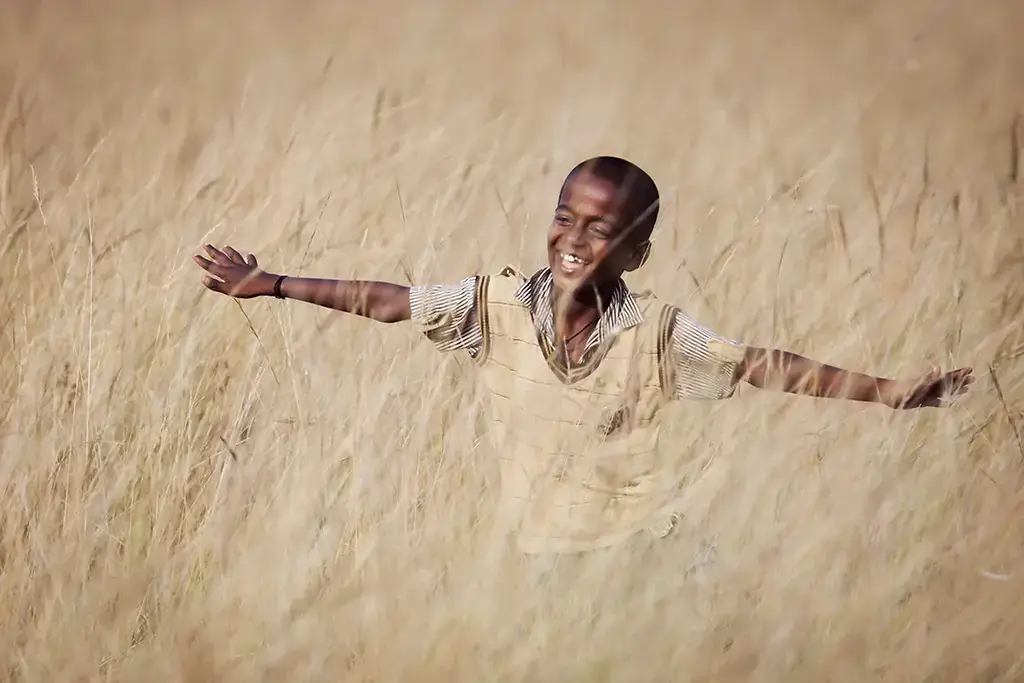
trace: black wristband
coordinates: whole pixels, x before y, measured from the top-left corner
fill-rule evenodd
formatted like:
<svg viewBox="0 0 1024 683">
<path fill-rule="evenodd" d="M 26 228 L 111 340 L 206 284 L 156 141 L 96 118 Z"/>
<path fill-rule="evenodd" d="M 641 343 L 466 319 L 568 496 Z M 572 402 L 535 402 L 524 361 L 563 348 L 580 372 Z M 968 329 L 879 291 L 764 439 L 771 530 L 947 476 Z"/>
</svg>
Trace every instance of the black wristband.
<svg viewBox="0 0 1024 683">
<path fill-rule="evenodd" d="M 286 277 L 285 275 L 280 275 L 276 280 L 273 288 L 274 296 L 279 299 L 285 299 L 281 291 L 281 285 Z"/>
</svg>

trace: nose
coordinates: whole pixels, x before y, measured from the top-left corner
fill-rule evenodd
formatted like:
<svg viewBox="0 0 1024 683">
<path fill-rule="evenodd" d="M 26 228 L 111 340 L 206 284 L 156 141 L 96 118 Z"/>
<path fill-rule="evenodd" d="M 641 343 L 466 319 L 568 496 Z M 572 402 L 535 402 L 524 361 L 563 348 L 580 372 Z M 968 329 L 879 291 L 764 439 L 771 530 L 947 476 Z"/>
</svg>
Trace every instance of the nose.
<svg viewBox="0 0 1024 683">
<path fill-rule="evenodd" d="M 585 242 L 584 235 L 585 237 L 586 226 L 583 220 L 578 220 L 573 223 L 571 227 L 567 230 L 566 237 L 569 243 L 574 246 L 582 246 Z"/>
</svg>

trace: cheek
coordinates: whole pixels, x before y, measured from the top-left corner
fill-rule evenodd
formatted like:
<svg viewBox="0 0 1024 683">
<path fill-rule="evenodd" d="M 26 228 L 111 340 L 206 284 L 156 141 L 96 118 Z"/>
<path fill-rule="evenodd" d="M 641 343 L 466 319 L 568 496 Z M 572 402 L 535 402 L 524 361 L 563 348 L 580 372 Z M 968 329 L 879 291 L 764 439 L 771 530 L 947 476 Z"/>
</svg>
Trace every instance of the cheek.
<svg viewBox="0 0 1024 683">
<path fill-rule="evenodd" d="M 547 238 L 548 244 L 552 246 L 563 236 L 565 229 L 557 223 L 553 223 L 548 227 Z"/>
<path fill-rule="evenodd" d="M 608 244 L 604 242 L 591 244 L 591 252 L 594 259 L 605 264 L 616 259 L 616 254 L 610 249 Z"/>
<path fill-rule="evenodd" d="M 605 244 L 598 247 L 593 250 L 594 259 L 606 270 L 615 270 L 624 268 L 628 259 L 622 250 L 611 250 L 608 245 Z"/>
</svg>

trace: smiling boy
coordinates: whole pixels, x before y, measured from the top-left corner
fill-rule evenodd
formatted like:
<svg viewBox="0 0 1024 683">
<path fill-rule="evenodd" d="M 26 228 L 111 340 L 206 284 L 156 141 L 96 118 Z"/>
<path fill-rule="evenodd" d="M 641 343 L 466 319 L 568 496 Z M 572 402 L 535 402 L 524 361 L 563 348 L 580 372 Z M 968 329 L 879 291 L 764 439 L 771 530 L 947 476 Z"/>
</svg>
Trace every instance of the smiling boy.
<svg viewBox="0 0 1024 683">
<path fill-rule="evenodd" d="M 411 320 L 440 350 L 466 352 L 478 367 L 490 398 L 496 449 L 502 455 L 502 510 L 523 553 L 574 552 L 611 546 L 645 530 L 663 536 L 674 517 L 677 485 L 658 454 L 659 410 L 674 399 L 723 399 L 733 396 L 737 383 L 809 396 L 872 402 L 895 408 L 935 407 L 965 392 L 972 380 L 970 367 L 943 374 L 935 370 L 912 380 L 888 380 L 845 370 L 786 351 L 746 346 L 711 332 L 674 306 L 648 293 L 632 293 L 621 278 L 646 262 L 659 205 L 659 190 L 648 174 L 625 159 L 605 156 L 586 160 L 571 171 L 563 183 L 547 238 L 548 266 L 528 276 L 509 266 L 497 274 L 476 276 L 451 284 L 406 287 L 392 283 L 295 278 L 261 271 L 253 254 L 244 259 L 235 249 L 205 246 L 210 258 L 193 257 L 208 274 L 202 281 L 211 290 L 240 298 L 272 295 L 299 300 L 389 323 Z"/>
</svg>

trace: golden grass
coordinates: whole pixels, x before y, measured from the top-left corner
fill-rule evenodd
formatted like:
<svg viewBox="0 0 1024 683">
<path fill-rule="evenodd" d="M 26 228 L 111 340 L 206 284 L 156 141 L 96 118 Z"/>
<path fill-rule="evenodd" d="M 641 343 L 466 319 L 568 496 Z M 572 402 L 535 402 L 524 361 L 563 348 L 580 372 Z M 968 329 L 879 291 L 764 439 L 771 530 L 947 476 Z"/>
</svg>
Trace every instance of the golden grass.
<svg viewBox="0 0 1024 683">
<path fill-rule="evenodd" d="M 0 670 L 11 681 L 389 680 L 1010 681 L 1024 677 L 1023 450 L 1013 425 L 1024 423 L 1024 231 L 1020 169 L 1024 6 L 1014 0 L 867 2 L 468 2 L 29 2 L 6 4 L 0 32 Z M 663 210 L 652 260 L 629 284 L 653 288 L 723 334 L 890 376 L 916 375 L 932 364 L 976 367 L 976 389 L 954 409 L 905 412 L 742 390 L 733 401 L 674 405 L 665 446 L 687 476 L 685 522 L 656 562 L 600 567 L 535 590 L 510 558 L 494 553 L 484 531 L 497 473 L 466 365 L 437 353 L 406 325 L 385 326 L 293 303 L 230 300 L 204 291 L 189 257 L 205 240 L 253 251 L 267 269 L 339 277 L 447 282 L 509 262 L 537 266 L 542 234 L 561 176 L 579 159 L 597 153 L 625 154 L 647 168 L 663 188 Z M 686 572 L 709 543 L 714 561 Z"/>
</svg>

